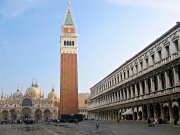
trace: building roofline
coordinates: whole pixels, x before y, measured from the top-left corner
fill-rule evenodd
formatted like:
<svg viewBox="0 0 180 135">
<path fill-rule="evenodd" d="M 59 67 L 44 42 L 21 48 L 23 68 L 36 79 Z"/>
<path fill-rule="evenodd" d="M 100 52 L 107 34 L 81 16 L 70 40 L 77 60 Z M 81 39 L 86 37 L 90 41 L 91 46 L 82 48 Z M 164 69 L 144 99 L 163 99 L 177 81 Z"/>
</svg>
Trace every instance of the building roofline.
<svg viewBox="0 0 180 135">
<path fill-rule="evenodd" d="M 117 71 L 128 63 L 135 58 L 140 54 L 142 53 L 149 48 L 150 48 L 155 44 L 157 43 L 173 31 L 180 27 L 180 22 L 176 22 L 176 25 L 174 26 L 158 38 L 154 41 L 151 43 L 146 47 L 132 57 L 117 68 L 112 72 L 105 77 L 100 81 L 94 85 L 94 86 L 90 88 L 90 90 L 98 84 L 107 78 L 110 77 L 113 73 L 117 72 Z"/>
</svg>

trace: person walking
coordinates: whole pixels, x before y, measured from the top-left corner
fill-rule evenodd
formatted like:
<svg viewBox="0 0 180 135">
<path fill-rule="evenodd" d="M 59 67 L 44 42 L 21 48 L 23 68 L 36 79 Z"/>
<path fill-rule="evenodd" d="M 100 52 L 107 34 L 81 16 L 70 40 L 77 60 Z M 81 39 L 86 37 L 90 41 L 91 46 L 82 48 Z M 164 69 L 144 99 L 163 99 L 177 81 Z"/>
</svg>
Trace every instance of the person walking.
<svg viewBox="0 0 180 135">
<path fill-rule="evenodd" d="M 99 127 L 99 122 L 97 120 L 96 125 L 97 131 Z"/>
<path fill-rule="evenodd" d="M 175 114 L 174 121 L 174 125 L 177 125 L 177 116 Z"/>
<path fill-rule="evenodd" d="M 150 118 L 147 119 L 148 124 L 148 128 L 150 126 L 152 126 L 152 124 Z"/>
<path fill-rule="evenodd" d="M 117 120 L 118 126 L 120 122 L 120 121 L 118 118 Z"/>
</svg>

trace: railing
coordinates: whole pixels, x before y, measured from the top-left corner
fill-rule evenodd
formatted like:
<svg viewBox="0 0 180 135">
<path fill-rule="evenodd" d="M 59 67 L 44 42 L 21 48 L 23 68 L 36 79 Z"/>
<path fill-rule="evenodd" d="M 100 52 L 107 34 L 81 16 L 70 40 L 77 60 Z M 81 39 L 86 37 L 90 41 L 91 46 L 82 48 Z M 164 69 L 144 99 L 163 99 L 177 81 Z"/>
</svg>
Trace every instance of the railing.
<svg viewBox="0 0 180 135">
<path fill-rule="evenodd" d="M 96 95 L 92 96 L 91 99 L 95 98 L 109 91 L 114 89 L 115 88 L 124 84 L 132 80 L 134 80 L 139 77 L 147 73 L 160 67 L 170 62 L 171 61 L 172 61 L 180 57 L 180 52 L 176 52 L 178 53 L 175 53 L 166 58 L 165 58 L 162 60 L 158 62 L 153 65 L 152 65 L 147 68 L 143 70 L 138 72 L 139 73 L 132 75 L 134 76 L 131 76 L 128 78 L 122 81 L 117 84 L 114 85 L 109 88 L 107 88 L 107 89 L 100 92 Z"/>
<path fill-rule="evenodd" d="M 164 89 L 156 91 L 155 92 L 144 95 L 141 95 L 127 99 L 125 99 L 114 102 L 101 105 L 97 105 L 93 107 L 88 109 L 89 110 L 93 110 L 105 108 L 119 105 L 126 103 L 135 101 L 140 100 L 148 99 L 153 97 L 154 98 L 156 97 L 165 95 L 173 93 L 180 92 L 180 85 L 177 85 L 179 86 Z"/>
</svg>

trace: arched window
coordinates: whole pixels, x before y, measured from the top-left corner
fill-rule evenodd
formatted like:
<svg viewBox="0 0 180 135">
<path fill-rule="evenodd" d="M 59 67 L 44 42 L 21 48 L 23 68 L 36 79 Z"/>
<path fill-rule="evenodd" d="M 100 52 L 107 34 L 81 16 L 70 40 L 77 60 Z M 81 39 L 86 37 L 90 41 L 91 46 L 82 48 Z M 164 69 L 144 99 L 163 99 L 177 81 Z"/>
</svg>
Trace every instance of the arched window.
<svg viewBox="0 0 180 135">
<path fill-rule="evenodd" d="M 69 41 L 67 41 L 67 47 L 69 45 Z"/>
<path fill-rule="evenodd" d="M 72 46 L 74 46 L 74 41 L 72 41 Z"/>
<path fill-rule="evenodd" d="M 66 41 L 64 41 L 64 46 L 66 46 Z"/>
<path fill-rule="evenodd" d="M 22 105 L 23 106 L 32 106 L 32 102 L 31 99 L 27 98 L 23 100 Z"/>
<path fill-rule="evenodd" d="M 70 42 L 70 47 L 71 45 L 71 40 Z"/>
</svg>

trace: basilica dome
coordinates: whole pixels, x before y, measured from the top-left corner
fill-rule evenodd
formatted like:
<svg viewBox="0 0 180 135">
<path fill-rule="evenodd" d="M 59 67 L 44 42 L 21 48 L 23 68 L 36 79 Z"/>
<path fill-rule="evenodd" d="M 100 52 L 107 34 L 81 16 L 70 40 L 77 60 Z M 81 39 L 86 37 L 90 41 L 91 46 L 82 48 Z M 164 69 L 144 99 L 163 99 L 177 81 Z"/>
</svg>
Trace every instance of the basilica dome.
<svg viewBox="0 0 180 135">
<path fill-rule="evenodd" d="M 29 96 L 33 98 L 41 98 L 41 94 L 42 92 L 40 88 L 39 89 L 37 82 L 34 86 L 32 83 L 31 87 L 30 87 L 26 90 L 26 94 L 24 95 Z"/>
<path fill-rule="evenodd" d="M 20 90 L 18 88 L 17 90 L 13 95 L 13 99 L 22 98 L 23 95 L 22 94 Z"/>
<path fill-rule="evenodd" d="M 52 90 L 48 95 L 48 96 L 49 99 L 53 99 L 57 100 L 58 99 L 58 95 L 54 90 L 54 88 L 52 88 Z"/>
</svg>

